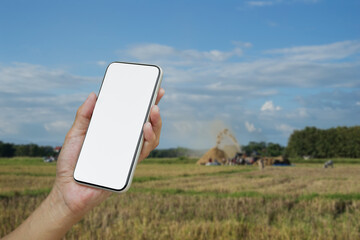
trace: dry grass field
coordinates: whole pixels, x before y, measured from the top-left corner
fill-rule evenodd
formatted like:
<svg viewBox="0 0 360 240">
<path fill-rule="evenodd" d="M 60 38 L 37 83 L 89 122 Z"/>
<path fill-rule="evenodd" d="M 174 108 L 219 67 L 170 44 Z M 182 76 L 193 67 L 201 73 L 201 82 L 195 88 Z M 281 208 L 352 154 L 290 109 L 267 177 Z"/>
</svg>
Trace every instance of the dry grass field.
<svg viewBox="0 0 360 240">
<path fill-rule="evenodd" d="M 360 164 L 336 164 L 334 169 L 323 169 L 321 164 L 297 164 L 291 167 L 268 167 L 261 171 L 255 166 L 212 166 L 208 167 L 195 165 L 192 160 L 166 159 L 149 159 L 137 167 L 135 177 L 130 191 L 122 195 L 113 195 L 106 201 L 92 211 L 68 232 L 65 239 L 223 239 L 360 239 Z M 17 226 L 36 208 L 49 192 L 55 177 L 55 163 L 43 163 L 41 159 L 16 158 L 18 159 L 0 159 L 0 237 L 8 233 Z"/>
</svg>

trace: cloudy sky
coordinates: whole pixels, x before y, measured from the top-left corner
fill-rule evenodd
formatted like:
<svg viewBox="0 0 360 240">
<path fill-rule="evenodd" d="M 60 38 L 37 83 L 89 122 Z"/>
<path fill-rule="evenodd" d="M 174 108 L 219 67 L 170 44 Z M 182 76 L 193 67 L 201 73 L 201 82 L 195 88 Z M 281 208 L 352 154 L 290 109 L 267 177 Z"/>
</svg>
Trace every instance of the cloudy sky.
<svg viewBox="0 0 360 240">
<path fill-rule="evenodd" d="M 252 141 L 276 142 L 285 145 L 293 130 L 311 126 L 322 128 L 359 125 L 360 114 L 360 2 L 356 0 L 341 1 L 313 0 L 225 1 L 55 1 L 14 1 L 0 2 L 0 140 L 9 142 L 60 145 L 72 123 L 77 108 L 92 90 L 97 93 L 107 64 L 113 61 L 127 61 L 159 64 L 164 70 L 163 86 L 166 90 L 166 95 L 159 106 L 164 121 L 160 148 L 177 147 L 205 148 L 214 146 L 216 133 L 226 127 L 230 129 L 242 145 Z"/>
</svg>

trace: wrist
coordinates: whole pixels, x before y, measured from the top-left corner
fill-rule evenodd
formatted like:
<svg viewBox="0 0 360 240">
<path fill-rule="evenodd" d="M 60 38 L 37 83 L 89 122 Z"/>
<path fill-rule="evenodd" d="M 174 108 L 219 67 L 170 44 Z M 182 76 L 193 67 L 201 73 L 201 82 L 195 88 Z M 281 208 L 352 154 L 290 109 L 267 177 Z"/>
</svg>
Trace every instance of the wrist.
<svg viewBox="0 0 360 240">
<path fill-rule="evenodd" d="M 69 229 L 77 222 L 82 218 L 74 214 L 67 206 L 62 197 L 60 192 L 54 187 L 39 209 L 43 216 L 44 221 L 48 227 L 46 235 L 52 238 L 56 236 L 60 238 L 64 236 Z"/>
<path fill-rule="evenodd" d="M 56 185 L 56 182 L 52 190 L 45 201 L 45 206 L 49 211 L 48 215 L 49 215 L 50 220 L 55 224 L 59 226 L 66 226 L 70 229 L 72 225 L 76 223 L 82 218 L 83 214 L 77 213 L 76 213 L 70 209 L 66 202 L 62 193 Z"/>
<path fill-rule="evenodd" d="M 52 190 L 45 200 L 41 204 L 17 229 L 4 238 L 7 239 L 22 239 L 25 237 L 29 239 L 61 239 L 72 226 L 74 224 L 80 220 L 81 216 L 74 214 L 66 205 L 64 201 L 60 192 L 54 186 Z"/>
</svg>

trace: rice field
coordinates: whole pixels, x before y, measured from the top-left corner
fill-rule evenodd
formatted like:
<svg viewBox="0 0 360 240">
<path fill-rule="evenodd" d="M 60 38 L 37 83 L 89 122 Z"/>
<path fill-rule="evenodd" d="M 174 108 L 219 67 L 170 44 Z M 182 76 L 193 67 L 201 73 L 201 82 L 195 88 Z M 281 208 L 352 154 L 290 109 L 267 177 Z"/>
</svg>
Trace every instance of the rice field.
<svg viewBox="0 0 360 240">
<path fill-rule="evenodd" d="M 323 169 L 321 163 L 309 164 L 299 163 L 291 167 L 266 167 L 262 172 L 255 166 L 199 166 L 195 164 L 196 160 L 186 159 L 147 159 L 137 167 L 132 186 L 128 193 L 121 195 L 113 194 L 110 198 L 94 209 L 68 232 L 64 239 L 360 239 L 360 164 L 336 164 L 333 169 Z M 14 159 L 0 159 L 0 237 L 5 235 L 15 228 L 39 205 L 51 188 L 55 177 L 55 163 L 44 163 L 38 158 L 16 158 Z"/>
</svg>

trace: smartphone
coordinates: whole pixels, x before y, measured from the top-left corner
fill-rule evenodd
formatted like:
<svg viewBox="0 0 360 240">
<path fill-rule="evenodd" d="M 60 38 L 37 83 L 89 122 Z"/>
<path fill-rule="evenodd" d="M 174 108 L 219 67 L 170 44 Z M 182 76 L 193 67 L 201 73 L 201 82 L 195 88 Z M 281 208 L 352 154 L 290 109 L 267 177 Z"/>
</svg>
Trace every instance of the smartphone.
<svg viewBox="0 0 360 240">
<path fill-rule="evenodd" d="M 160 67 L 155 65 L 121 62 L 113 62 L 107 68 L 99 92 L 98 97 L 74 172 L 74 180 L 78 183 L 115 192 L 124 192 L 129 189 L 137 162 L 143 145 L 143 127 L 145 123 L 149 118 L 150 109 L 155 103 L 162 79 L 162 71 Z"/>
</svg>

